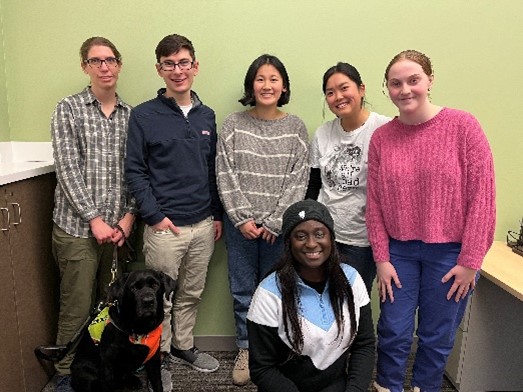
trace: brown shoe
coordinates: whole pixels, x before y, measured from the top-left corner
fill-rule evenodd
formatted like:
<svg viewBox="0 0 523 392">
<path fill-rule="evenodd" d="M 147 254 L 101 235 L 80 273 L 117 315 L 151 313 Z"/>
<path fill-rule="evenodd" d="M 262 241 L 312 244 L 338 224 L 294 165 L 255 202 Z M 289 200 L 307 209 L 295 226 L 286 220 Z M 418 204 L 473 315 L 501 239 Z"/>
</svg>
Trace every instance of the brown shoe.
<svg viewBox="0 0 523 392">
<path fill-rule="evenodd" d="M 233 384 L 240 386 L 246 385 L 250 381 L 249 364 L 249 353 L 248 349 L 244 349 L 240 348 L 238 353 L 235 359 L 234 367 L 232 373 Z"/>
</svg>

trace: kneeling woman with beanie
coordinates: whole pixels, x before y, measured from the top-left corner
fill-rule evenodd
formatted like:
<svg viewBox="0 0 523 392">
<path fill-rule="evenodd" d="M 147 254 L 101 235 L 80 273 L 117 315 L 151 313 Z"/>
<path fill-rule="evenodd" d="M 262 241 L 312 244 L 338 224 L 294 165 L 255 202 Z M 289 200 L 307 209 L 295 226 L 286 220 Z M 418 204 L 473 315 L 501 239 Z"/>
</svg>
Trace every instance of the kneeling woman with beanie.
<svg viewBox="0 0 523 392">
<path fill-rule="evenodd" d="M 348 265 L 340 263 L 334 240 L 333 219 L 325 206 L 313 200 L 304 200 L 291 205 L 284 213 L 282 231 L 285 247 L 284 254 L 271 273 L 260 284 L 253 297 L 247 317 L 250 353 L 250 372 L 252 381 L 258 386 L 260 392 L 319 392 L 366 391 L 370 383 L 374 362 L 374 350 L 375 338 L 369 299 L 364 282 L 355 269 Z"/>
</svg>

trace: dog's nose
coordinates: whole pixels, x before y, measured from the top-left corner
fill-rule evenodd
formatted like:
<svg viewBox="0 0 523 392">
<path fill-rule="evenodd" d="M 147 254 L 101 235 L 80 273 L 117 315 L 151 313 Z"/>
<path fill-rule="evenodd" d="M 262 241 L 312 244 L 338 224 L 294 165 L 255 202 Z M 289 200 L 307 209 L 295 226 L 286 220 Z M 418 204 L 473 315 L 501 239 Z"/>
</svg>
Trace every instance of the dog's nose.
<svg viewBox="0 0 523 392">
<path fill-rule="evenodd" d="M 145 306 L 150 306 L 154 305 L 155 300 L 154 296 L 144 296 L 142 299 L 142 304 Z"/>
</svg>

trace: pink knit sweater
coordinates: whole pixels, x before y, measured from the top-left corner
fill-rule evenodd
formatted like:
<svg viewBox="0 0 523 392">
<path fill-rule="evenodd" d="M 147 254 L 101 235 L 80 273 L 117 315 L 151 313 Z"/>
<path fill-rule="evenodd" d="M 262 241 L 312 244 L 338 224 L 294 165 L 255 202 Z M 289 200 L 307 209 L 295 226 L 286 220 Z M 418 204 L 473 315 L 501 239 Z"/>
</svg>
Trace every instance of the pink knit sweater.
<svg viewBox="0 0 523 392">
<path fill-rule="evenodd" d="M 427 243 L 459 242 L 463 246 L 457 261 L 459 265 L 475 269 L 480 269 L 484 256 L 492 244 L 495 225 L 495 188 L 493 158 L 488 142 L 477 120 L 469 113 L 444 107 L 435 117 L 420 125 L 406 125 L 395 119 L 376 130 L 371 140 L 368 165 L 368 194 L 366 218 L 370 242 L 377 262 L 389 261 L 389 237 L 399 240 L 420 240 Z"/>
</svg>

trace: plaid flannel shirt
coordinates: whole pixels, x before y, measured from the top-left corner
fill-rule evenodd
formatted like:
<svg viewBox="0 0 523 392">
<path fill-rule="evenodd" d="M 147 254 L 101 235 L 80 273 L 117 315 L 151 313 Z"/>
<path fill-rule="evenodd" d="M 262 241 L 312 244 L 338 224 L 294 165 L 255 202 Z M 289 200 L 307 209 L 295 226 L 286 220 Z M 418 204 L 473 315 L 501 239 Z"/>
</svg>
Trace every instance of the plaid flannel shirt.
<svg viewBox="0 0 523 392">
<path fill-rule="evenodd" d="M 55 166 L 58 183 L 55 193 L 55 206 L 52 219 L 60 228 L 70 235 L 83 238 L 92 237 L 89 221 L 99 215 L 108 225 L 115 226 L 126 212 L 136 213 L 135 204 L 128 193 L 123 173 L 127 139 L 128 121 L 131 107 L 118 98 L 113 113 L 107 118 L 101 110 L 101 104 L 87 87 L 80 93 L 66 97 L 58 103 L 51 120 L 51 133 Z"/>
</svg>

